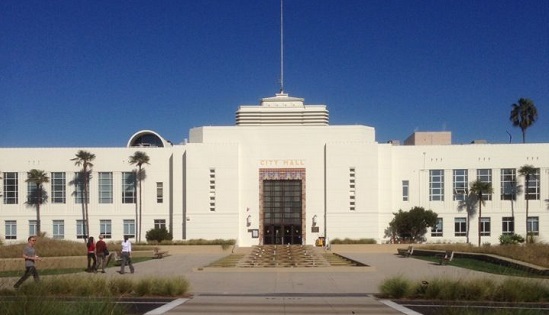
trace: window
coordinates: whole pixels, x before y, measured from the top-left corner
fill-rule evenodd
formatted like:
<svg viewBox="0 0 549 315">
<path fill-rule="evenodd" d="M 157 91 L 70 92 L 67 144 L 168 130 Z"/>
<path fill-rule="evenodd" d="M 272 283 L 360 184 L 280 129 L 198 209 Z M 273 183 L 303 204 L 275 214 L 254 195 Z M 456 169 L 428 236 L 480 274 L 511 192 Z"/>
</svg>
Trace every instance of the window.
<svg viewBox="0 0 549 315">
<path fill-rule="evenodd" d="M 99 203 L 104 204 L 109 204 L 113 203 L 113 176 L 111 172 L 99 172 L 98 175 L 98 182 L 99 188 L 98 186 L 99 194 Z"/>
<path fill-rule="evenodd" d="M 488 217 L 481 217 L 480 220 L 481 228 L 480 235 L 483 236 L 490 236 L 491 228 L 491 219 Z"/>
<path fill-rule="evenodd" d="M 502 234 L 506 235 L 513 234 L 514 234 L 514 217 L 503 217 L 502 220 Z"/>
<path fill-rule="evenodd" d="M 429 201 L 444 201 L 444 170 L 429 170 Z"/>
<path fill-rule="evenodd" d="M 76 220 L 76 233 L 77 239 L 81 239 L 86 238 L 85 231 L 84 220 Z"/>
<path fill-rule="evenodd" d="M 492 170 L 490 169 L 478 169 L 477 172 L 477 180 L 479 180 L 484 183 L 488 183 L 492 184 Z M 484 199 L 482 200 L 492 200 L 492 194 L 483 194 L 482 198 Z"/>
<path fill-rule="evenodd" d="M 4 204 L 18 204 L 18 173 L 14 172 L 5 172 L 3 175 L 3 184 L 4 188 L 3 192 L 4 200 Z"/>
<path fill-rule="evenodd" d="M 65 235 L 64 226 L 64 220 L 53 220 L 53 238 L 56 239 L 64 239 L 64 233 Z"/>
<path fill-rule="evenodd" d="M 124 236 L 129 236 L 127 237 L 131 238 L 135 237 L 135 220 L 123 220 L 123 228 Z"/>
<path fill-rule="evenodd" d="M 136 203 L 136 190 L 135 186 L 136 182 L 136 174 L 133 172 L 123 172 L 122 175 L 122 203 Z"/>
<path fill-rule="evenodd" d="M 531 200 L 539 200 L 540 198 L 540 170 L 538 167 L 535 174 L 529 176 L 528 184 L 527 182 L 526 185 L 526 199 Z"/>
<path fill-rule="evenodd" d="M 453 190 L 454 188 L 453 200 L 458 201 L 464 201 L 467 195 L 468 189 L 468 171 L 465 169 L 456 169 L 454 170 L 453 171 Z"/>
<path fill-rule="evenodd" d="M 516 180 L 516 169 L 502 169 L 501 172 L 501 200 L 516 200 L 516 189 L 517 185 Z"/>
<path fill-rule="evenodd" d="M 403 201 L 408 201 L 409 199 L 409 181 L 407 180 L 403 180 L 402 183 L 402 191 Z"/>
<path fill-rule="evenodd" d="M 111 239 L 112 237 L 112 224 L 111 220 L 100 220 L 100 234 L 101 234 L 107 239 Z"/>
<path fill-rule="evenodd" d="M 163 182 L 158 182 L 156 183 L 157 199 L 157 203 L 163 203 Z M 211 187 L 210 188 L 211 190 Z"/>
<path fill-rule="evenodd" d="M 350 187 L 349 192 L 349 210 L 351 211 L 355 211 L 356 209 L 356 171 L 355 167 L 350 167 L 349 170 L 349 183 Z"/>
<path fill-rule="evenodd" d="M 431 229 L 431 236 L 434 237 L 442 237 L 443 235 L 443 218 L 437 218 L 436 224 Z"/>
<path fill-rule="evenodd" d="M 37 197 L 38 197 L 36 184 L 31 182 L 27 182 L 27 204 L 32 205 L 36 205 L 37 203 Z M 30 234 L 33 235 L 35 234 Z"/>
<path fill-rule="evenodd" d="M 37 220 L 29 220 L 29 235 L 37 235 Z"/>
<path fill-rule="evenodd" d="M 6 220 L 5 223 L 5 239 L 8 240 L 8 239 L 13 240 L 17 239 L 17 225 L 15 220 Z"/>
<path fill-rule="evenodd" d="M 166 228 L 166 220 L 164 219 L 155 219 L 154 222 L 154 228 L 157 229 Z"/>
<path fill-rule="evenodd" d="M 465 217 L 457 217 L 459 218 L 455 218 L 455 236 L 466 236 L 467 230 L 467 222 Z"/>
<path fill-rule="evenodd" d="M 64 172 L 51 172 L 51 203 L 59 203 L 63 204 L 66 203 L 66 180 Z"/>
<path fill-rule="evenodd" d="M 209 188 L 210 186 L 209 193 L 209 207 L 210 211 L 215 211 L 216 209 L 216 172 L 215 168 L 210 168 L 209 173 L 210 171 L 209 178 Z"/>
<path fill-rule="evenodd" d="M 85 183 L 86 185 L 84 173 L 80 172 L 76 172 L 74 181 L 75 185 L 75 203 L 80 204 L 84 203 L 84 189 L 86 188 Z M 85 200 L 87 204 L 89 201 L 89 190 L 88 188 L 86 193 Z"/>
<path fill-rule="evenodd" d="M 528 217 L 527 222 L 527 232 L 530 236 L 530 234 L 535 235 L 539 235 L 539 217 Z"/>
</svg>

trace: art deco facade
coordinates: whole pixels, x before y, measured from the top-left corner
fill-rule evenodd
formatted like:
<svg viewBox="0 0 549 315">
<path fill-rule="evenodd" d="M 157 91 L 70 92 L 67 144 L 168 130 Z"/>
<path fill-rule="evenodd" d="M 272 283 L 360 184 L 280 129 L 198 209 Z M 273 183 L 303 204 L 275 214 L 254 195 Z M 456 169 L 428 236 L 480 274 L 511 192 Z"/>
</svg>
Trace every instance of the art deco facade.
<svg viewBox="0 0 549 315">
<path fill-rule="evenodd" d="M 372 238 L 380 242 L 388 241 L 385 231 L 395 212 L 419 206 L 436 211 L 440 223 L 426 234 L 428 242 L 465 242 L 467 233 L 467 196 L 469 183 L 477 179 L 491 182 L 495 192 L 483 205 L 481 223 L 482 242 L 497 243 L 501 234 L 514 232 L 524 235 L 527 229 L 544 241 L 549 241 L 549 144 L 476 144 L 452 145 L 449 132 L 414 135 L 403 145 L 375 142 L 375 128 L 359 125 L 329 126 L 327 108 L 322 105 L 304 105 L 303 99 L 278 94 L 274 97 L 263 99 L 259 106 L 241 106 L 236 112 L 236 126 L 203 127 L 191 129 L 188 141 L 182 144 L 172 144 L 153 131 L 142 130 L 130 137 L 126 148 L 0 148 L 0 164 L 2 201 L 0 205 L 0 236 L 8 242 L 23 241 L 36 229 L 36 208 L 26 203 L 31 188 L 25 181 L 29 170 L 38 169 L 47 172 L 51 181 L 44 186 L 49 198 L 41 207 L 41 227 L 49 236 L 73 240 L 83 237 L 81 193 L 75 184 L 75 174 L 80 170 L 71 160 L 79 149 L 96 154 L 90 183 L 89 202 L 90 235 L 104 234 L 117 241 L 125 235 L 136 236 L 136 213 L 138 204 L 133 172 L 135 168 L 127 160 L 137 151 L 144 151 L 150 158 L 150 165 L 145 165 L 146 177 L 143 181 L 142 208 L 142 240 L 147 230 L 165 225 L 177 239 L 236 239 L 240 247 L 261 244 L 313 244 L 318 237 L 341 238 Z M 528 185 L 529 218 L 525 216 L 525 184 L 517 169 L 524 165 L 533 165 L 538 171 Z M 474 244 L 478 239 L 478 218 L 475 212 L 470 215 L 469 237 Z"/>
</svg>

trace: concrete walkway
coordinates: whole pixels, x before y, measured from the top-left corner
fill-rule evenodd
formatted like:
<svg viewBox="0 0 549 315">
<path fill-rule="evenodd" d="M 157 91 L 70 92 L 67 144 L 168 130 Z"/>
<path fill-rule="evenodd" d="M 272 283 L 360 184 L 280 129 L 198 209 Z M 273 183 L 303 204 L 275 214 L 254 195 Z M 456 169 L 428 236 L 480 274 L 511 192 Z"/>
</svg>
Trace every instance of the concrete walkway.
<svg viewBox="0 0 549 315">
<path fill-rule="evenodd" d="M 179 247 L 165 247 L 171 254 L 165 258 L 149 260 L 135 265 L 135 273 L 118 274 L 119 267 L 108 268 L 106 274 L 81 274 L 96 277 L 183 277 L 189 281 L 191 298 L 179 299 L 169 305 L 146 314 L 339 314 L 419 314 L 390 302 L 377 299 L 374 295 L 380 291 L 379 286 L 385 279 L 397 276 L 402 276 L 408 279 L 420 281 L 441 277 L 460 279 L 504 277 L 455 267 L 450 265 L 442 266 L 430 262 L 396 255 L 398 246 L 394 245 L 358 245 L 348 246 L 332 246 L 332 251 L 368 265 L 368 267 L 269 268 L 204 268 L 211 263 L 230 254 L 231 250 L 222 250 L 216 246 L 204 247 L 183 246 Z M 250 249 L 243 248 L 238 251 L 245 251 Z"/>
<path fill-rule="evenodd" d="M 368 265 L 369 267 L 280 268 L 245 269 L 241 268 L 203 268 L 212 262 L 231 253 L 229 252 L 175 252 L 170 256 L 137 264 L 135 274 L 118 275 L 110 268 L 107 275 L 125 277 L 170 276 L 183 276 L 190 282 L 192 298 L 179 300 L 175 307 L 171 306 L 148 314 L 419 314 L 407 309 L 399 309 L 388 301 L 381 301 L 373 296 L 380 291 L 379 286 L 385 279 L 400 275 L 409 279 L 421 281 L 443 276 L 445 277 L 463 279 L 495 276 L 450 266 L 441 266 L 425 261 L 397 256 L 395 246 L 372 245 L 364 246 L 332 248 L 333 251 Z"/>
</svg>

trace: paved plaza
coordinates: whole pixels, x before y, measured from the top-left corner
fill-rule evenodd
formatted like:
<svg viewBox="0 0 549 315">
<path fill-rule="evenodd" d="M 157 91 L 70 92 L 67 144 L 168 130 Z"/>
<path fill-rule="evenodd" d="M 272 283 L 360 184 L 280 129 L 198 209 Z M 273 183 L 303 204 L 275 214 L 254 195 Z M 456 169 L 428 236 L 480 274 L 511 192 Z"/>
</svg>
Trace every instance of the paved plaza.
<svg viewBox="0 0 549 315">
<path fill-rule="evenodd" d="M 282 268 L 262 268 L 258 269 L 230 268 L 203 268 L 212 262 L 229 254 L 230 252 L 182 249 L 170 252 L 170 256 L 137 264 L 135 274 L 122 276 L 131 277 L 160 276 L 184 276 L 190 283 L 192 297 L 176 301 L 167 307 L 150 312 L 149 314 L 419 314 L 410 310 L 400 308 L 389 301 L 379 300 L 373 295 L 379 292 L 379 286 L 385 279 L 399 275 L 420 281 L 442 276 L 462 279 L 495 276 L 450 266 L 441 266 L 426 261 L 398 256 L 395 244 L 394 245 L 333 246 L 332 251 L 366 264 L 368 267 Z M 108 274 L 121 277 L 110 269 Z"/>
</svg>

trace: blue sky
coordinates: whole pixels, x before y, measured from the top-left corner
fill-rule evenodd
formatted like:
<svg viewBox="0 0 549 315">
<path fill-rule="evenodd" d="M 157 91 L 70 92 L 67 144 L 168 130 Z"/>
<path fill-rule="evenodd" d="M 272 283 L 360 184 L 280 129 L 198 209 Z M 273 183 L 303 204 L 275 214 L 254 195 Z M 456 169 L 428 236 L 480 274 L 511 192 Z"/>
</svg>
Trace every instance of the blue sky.
<svg viewBox="0 0 549 315">
<path fill-rule="evenodd" d="M 182 143 L 191 127 L 213 125 L 234 125 L 235 113 L 239 105 L 258 105 L 261 98 L 273 96 L 279 89 L 280 67 L 280 0 L 79 1 L 32 1 L 4 0 L 0 5 L 0 147 L 102 147 L 125 146 L 130 136 L 141 129 L 154 130 L 173 143 Z M 454 143 L 467 143 L 475 139 L 485 139 L 493 143 L 507 143 L 511 132 L 513 143 L 521 142 L 521 132 L 509 122 L 510 106 L 522 97 L 532 98 L 538 108 L 539 119 L 527 132 L 527 142 L 549 142 L 549 1 L 467 0 L 406 1 L 402 0 L 284 0 L 284 92 L 305 99 L 306 104 L 328 105 L 331 125 L 358 124 L 376 127 L 376 141 L 403 140 L 415 131 L 452 131 Z"/>
</svg>

